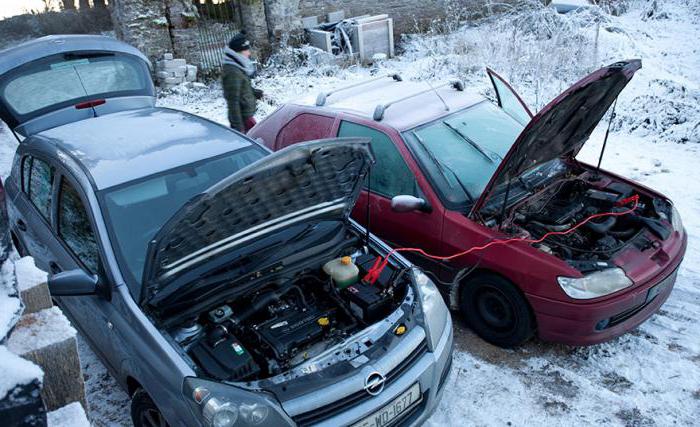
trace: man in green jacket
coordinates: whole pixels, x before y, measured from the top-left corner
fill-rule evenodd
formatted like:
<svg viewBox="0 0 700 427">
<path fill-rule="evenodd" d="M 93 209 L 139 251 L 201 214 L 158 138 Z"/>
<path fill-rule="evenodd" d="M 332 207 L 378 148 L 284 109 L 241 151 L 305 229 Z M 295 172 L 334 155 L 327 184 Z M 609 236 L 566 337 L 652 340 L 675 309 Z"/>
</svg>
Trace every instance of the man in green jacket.
<svg viewBox="0 0 700 427">
<path fill-rule="evenodd" d="M 230 41 L 225 51 L 222 74 L 222 83 L 224 95 L 227 102 L 230 127 L 245 133 L 255 125 L 256 99 L 262 98 L 262 91 L 252 88 L 251 79 L 255 73 L 255 65 L 250 59 L 251 54 L 250 43 L 243 32 L 235 35 Z"/>
</svg>

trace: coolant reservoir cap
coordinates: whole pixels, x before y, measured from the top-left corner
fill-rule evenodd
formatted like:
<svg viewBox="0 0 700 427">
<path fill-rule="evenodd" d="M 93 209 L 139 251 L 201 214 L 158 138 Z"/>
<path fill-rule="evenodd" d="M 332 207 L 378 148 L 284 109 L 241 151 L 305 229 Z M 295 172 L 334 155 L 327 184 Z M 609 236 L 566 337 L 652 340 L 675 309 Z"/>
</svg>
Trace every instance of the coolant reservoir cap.
<svg viewBox="0 0 700 427">
<path fill-rule="evenodd" d="M 348 265 L 352 264 L 352 258 L 349 256 L 345 256 L 341 257 L 340 261 L 342 265 Z"/>
</svg>

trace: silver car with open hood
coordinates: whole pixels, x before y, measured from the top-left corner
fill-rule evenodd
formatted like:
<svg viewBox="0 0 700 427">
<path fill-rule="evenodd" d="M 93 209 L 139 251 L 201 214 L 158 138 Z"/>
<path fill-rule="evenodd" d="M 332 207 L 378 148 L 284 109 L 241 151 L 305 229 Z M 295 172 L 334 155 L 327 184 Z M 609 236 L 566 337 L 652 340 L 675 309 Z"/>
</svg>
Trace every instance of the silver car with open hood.
<svg viewBox="0 0 700 427">
<path fill-rule="evenodd" d="M 273 154 L 242 134 L 193 115 L 155 106 L 147 61 L 137 50 L 108 38 L 71 36 L 41 39 L 2 54 L 15 62 L 0 61 L 0 115 L 21 140 L 6 186 L 12 237 L 20 253 L 34 256 L 38 266 L 51 272 L 49 286 L 55 298 L 132 399 L 131 414 L 135 425 L 279 426 L 284 425 L 420 425 L 436 407 L 449 373 L 452 349 L 452 323 L 446 307 L 431 280 L 402 257 L 394 256 L 375 284 L 361 280 L 378 258 L 388 255 L 389 248 L 348 218 L 374 159 L 367 140 L 352 138 L 307 142 Z M 23 98 L 29 91 L 40 94 L 32 101 Z"/>
</svg>

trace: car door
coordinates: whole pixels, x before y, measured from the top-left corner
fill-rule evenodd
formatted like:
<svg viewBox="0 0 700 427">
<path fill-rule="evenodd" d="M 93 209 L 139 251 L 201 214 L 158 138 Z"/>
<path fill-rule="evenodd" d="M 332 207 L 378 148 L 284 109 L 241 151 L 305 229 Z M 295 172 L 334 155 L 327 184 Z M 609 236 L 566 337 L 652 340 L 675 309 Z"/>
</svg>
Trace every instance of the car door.
<svg viewBox="0 0 700 427">
<path fill-rule="evenodd" d="M 44 158 L 31 154 L 25 154 L 20 161 L 21 169 L 21 190 L 16 193 L 13 199 L 13 203 L 16 208 L 16 214 L 11 215 L 12 221 L 11 227 L 25 250 L 33 257 L 38 268 L 50 272 L 51 250 L 49 244 L 53 232 L 51 222 L 51 213 L 53 206 L 53 193 L 52 189 L 55 177 L 55 169 Z"/>
<path fill-rule="evenodd" d="M 394 247 L 419 247 L 429 252 L 438 253 L 441 247 L 440 238 L 443 219 L 442 210 L 431 205 L 431 210 L 399 213 L 392 210 L 391 203 L 393 197 L 401 195 L 410 195 L 426 199 L 426 194 L 419 185 L 414 174 L 396 143 L 387 133 L 366 125 L 347 120 L 341 120 L 337 133 L 339 137 L 367 137 L 371 139 L 371 145 L 375 158 L 375 163 L 370 171 L 369 185 L 365 184 L 365 188 L 359 198 L 353 211 L 353 218 L 366 227 L 369 213 L 369 225 L 372 232 Z M 415 254 L 405 254 L 416 264 L 429 268 L 423 258 L 416 257 Z"/>
<path fill-rule="evenodd" d="M 53 272 L 81 269 L 98 276 L 103 283 L 108 283 L 100 257 L 98 241 L 92 219 L 86 207 L 85 197 L 74 180 L 69 175 L 61 174 L 57 179 L 54 189 L 56 204 L 54 215 L 55 232 L 52 237 L 51 246 L 55 247 L 52 260 Z M 112 358 L 113 352 L 111 347 L 112 327 L 111 318 L 116 315 L 114 307 L 104 295 L 82 295 L 80 296 L 68 296 L 57 298 L 61 306 L 91 343 L 93 348 L 114 368 L 118 366 L 118 361 Z"/>
<path fill-rule="evenodd" d="M 532 118 L 533 114 L 522 99 L 512 87 L 509 83 L 494 71 L 487 67 L 487 73 L 496 93 L 498 106 L 500 107 L 513 118 L 524 126 L 528 124 Z"/>
</svg>

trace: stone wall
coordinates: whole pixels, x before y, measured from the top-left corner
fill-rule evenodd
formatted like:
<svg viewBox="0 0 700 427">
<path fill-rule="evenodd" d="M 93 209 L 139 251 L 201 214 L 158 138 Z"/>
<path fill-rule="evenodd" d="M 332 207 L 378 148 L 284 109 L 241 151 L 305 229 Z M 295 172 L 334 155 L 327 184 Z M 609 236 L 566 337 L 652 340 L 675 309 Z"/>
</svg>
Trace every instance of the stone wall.
<svg viewBox="0 0 700 427">
<path fill-rule="evenodd" d="M 320 19 L 328 13 L 343 10 L 346 17 L 350 17 L 368 14 L 372 15 L 385 13 L 394 19 L 394 28 L 395 34 L 416 32 L 416 23 L 424 23 L 433 19 L 443 17 L 445 13 L 445 0 L 428 1 L 412 0 L 386 0 L 382 1 L 370 0 L 301 0 L 301 16 L 309 16 L 318 15 Z"/>
<path fill-rule="evenodd" d="M 299 4 L 300 16 L 303 17 L 316 15 L 321 20 L 327 13 L 342 10 L 347 18 L 366 14 L 373 15 L 386 13 L 394 20 L 394 31 L 397 42 L 400 34 L 421 31 L 428 27 L 433 21 L 448 18 L 463 18 L 467 16 L 473 16 L 483 11 L 490 0 L 436 0 L 432 1 L 416 0 L 385 0 L 381 1 L 373 0 L 289 0 Z"/>
<path fill-rule="evenodd" d="M 187 63 L 199 64 L 199 51 L 197 47 L 196 31 L 197 11 L 189 0 L 114 0 L 111 4 L 111 11 L 116 37 L 138 48 L 143 52 L 153 61 L 165 52 L 173 52 L 176 56 L 186 59 Z"/>
<path fill-rule="evenodd" d="M 394 31 L 397 38 L 403 33 L 411 33 L 425 29 L 436 20 L 453 19 L 463 19 L 480 15 L 488 10 L 488 4 L 497 2 L 494 0 L 437 0 L 433 1 L 413 0 L 386 0 L 382 1 L 370 0 L 239 0 L 243 26 L 255 42 L 256 48 L 264 50 L 282 43 L 297 42 L 296 36 L 302 34 L 301 17 L 318 16 L 321 21 L 329 12 L 344 11 L 346 17 L 387 13 L 394 19 Z M 500 3 L 511 1 L 507 0 Z"/>
</svg>

